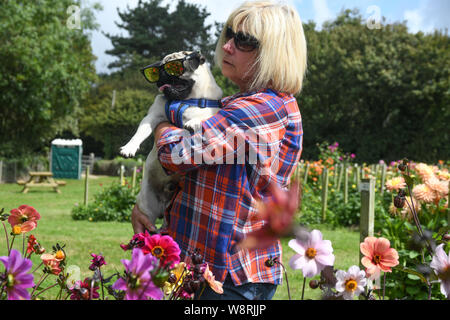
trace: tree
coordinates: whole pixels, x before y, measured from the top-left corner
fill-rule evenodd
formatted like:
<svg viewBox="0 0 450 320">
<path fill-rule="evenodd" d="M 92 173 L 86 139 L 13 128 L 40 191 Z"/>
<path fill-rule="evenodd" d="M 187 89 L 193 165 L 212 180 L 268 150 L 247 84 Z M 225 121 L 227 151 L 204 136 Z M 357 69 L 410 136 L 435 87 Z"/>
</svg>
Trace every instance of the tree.
<svg viewBox="0 0 450 320">
<path fill-rule="evenodd" d="M 114 48 L 105 52 L 111 55 L 118 57 L 119 60 L 110 64 L 109 68 L 126 68 L 133 65 L 133 55 L 138 55 L 149 61 L 156 59 L 160 59 L 164 56 L 175 51 L 190 50 L 199 50 L 206 56 L 208 60 L 212 57 L 213 46 L 210 33 L 211 25 L 205 25 L 205 19 L 210 15 L 205 9 L 197 5 L 187 3 L 183 0 L 178 1 L 176 8 L 173 12 L 169 13 L 169 6 L 161 6 L 162 0 L 152 0 L 145 2 L 140 0 L 136 8 L 131 9 L 127 6 L 127 11 L 123 12 L 118 11 L 119 16 L 123 22 L 115 24 L 128 32 L 128 36 L 117 36 L 109 34 L 105 34 L 111 41 Z"/>
<path fill-rule="evenodd" d="M 330 142 L 338 141 L 344 151 L 356 153 L 358 161 L 373 162 L 380 160 L 397 160 L 405 157 L 422 161 L 436 161 L 440 159 L 448 159 L 450 152 L 448 144 L 448 124 L 450 120 L 449 99 L 450 63 L 449 38 L 446 33 L 439 31 L 429 35 L 409 33 L 405 23 L 384 24 L 381 29 L 369 30 L 357 10 L 345 10 L 335 20 L 325 24 L 321 31 L 316 31 L 314 23 L 305 24 L 305 31 L 308 44 L 308 69 L 303 92 L 297 96 L 302 113 L 304 132 L 304 158 L 314 158 L 317 154 L 316 143 L 326 140 Z"/>
<path fill-rule="evenodd" d="M 92 8 L 87 8 L 81 11 L 81 22 L 82 30 L 67 27 L 66 22 L 69 17 L 67 10 L 70 6 L 79 3 L 72 0 L 41 0 L 37 1 L 12 0 L 1 2 L 0 7 L 0 95 L 0 156 L 11 157 L 27 153 L 42 151 L 58 133 L 68 128 L 76 129 L 81 100 L 95 79 L 94 56 L 91 49 L 89 36 L 86 32 L 95 27 L 91 10 L 100 8 L 97 4 Z"/>
</svg>

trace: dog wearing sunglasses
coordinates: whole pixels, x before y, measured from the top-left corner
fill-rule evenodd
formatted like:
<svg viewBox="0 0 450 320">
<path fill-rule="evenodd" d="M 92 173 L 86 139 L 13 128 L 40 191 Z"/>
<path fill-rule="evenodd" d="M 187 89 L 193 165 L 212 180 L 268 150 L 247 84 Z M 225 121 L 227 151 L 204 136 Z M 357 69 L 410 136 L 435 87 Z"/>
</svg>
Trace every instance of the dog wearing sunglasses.
<svg viewBox="0 0 450 320">
<path fill-rule="evenodd" d="M 198 52 L 181 51 L 167 55 L 163 60 L 148 66 L 141 70 L 145 78 L 151 83 L 156 85 L 163 94 L 157 95 L 147 114 L 140 123 L 136 132 L 127 144 L 120 148 L 120 153 L 126 157 L 134 156 L 142 142 L 147 139 L 159 124 L 164 121 L 171 121 L 167 118 L 166 107 L 166 102 L 175 100 L 202 99 L 217 101 L 222 98 L 222 90 L 217 84 L 203 56 Z M 176 189 L 180 178 L 178 174 L 167 176 L 157 157 L 156 140 L 154 145 L 147 157 L 145 165 L 145 175 L 141 185 L 141 189 L 137 197 L 137 204 L 141 212 L 145 213 L 154 226 L 156 219 L 163 216 L 164 211 L 169 204 Z M 200 122 L 216 114 L 220 108 L 205 108 L 190 106 L 183 111 L 182 122 L 186 129 L 194 130 L 200 126 Z"/>
</svg>

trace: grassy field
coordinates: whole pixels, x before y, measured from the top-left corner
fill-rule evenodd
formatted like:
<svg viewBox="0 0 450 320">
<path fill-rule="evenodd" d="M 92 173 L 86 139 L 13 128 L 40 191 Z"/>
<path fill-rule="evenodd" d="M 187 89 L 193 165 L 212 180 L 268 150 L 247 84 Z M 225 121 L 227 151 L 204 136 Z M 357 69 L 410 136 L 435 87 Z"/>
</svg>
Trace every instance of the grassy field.
<svg viewBox="0 0 450 320">
<path fill-rule="evenodd" d="M 74 221 L 71 217 L 70 213 L 75 204 L 84 202 L 84 179 L 79 180 L 65 179 L 67 185 L 61 188 L 61 195 L 46 188 L 31 190 L 26 194 L 21 193 L 22 187 L 15 184 L 0 184 L 0 208 L 4 208 L 6 212 L 23 204 L 31 205 L 41 214 L 41 218 L 36 229 L 32 233 L 45 248 L 50 252 L 55 244 L 65 245 L 68 266 L 78 266 L 81 270 L 81 279 L 93 275 L 89 268 L 91 258 L 90 253 L 104 254 L 107 264 L 103 269 L 106 275 L 123 270 L 120 260 L 130 258 L 129 252 L 125 252 L 118 246 L 122 243 L 127 243 L 133 234 L 131 223 Z M 359 253 L 359 232 L 346 229 L 332 229 L 320 227 L 325 239 L 332 240 L 336 260 L 334 268 L 345 269 L 354 264 L 358 265 Z M 303 281 L 302 271 L 294 271 L 289 266 L 289 259 L 296 253 L 287 246 L 289 239 L 283 239 L 283 263 L 287 269 L 289 282 L 292 298 L 300 300 Z M 92 200 L 95 193 L 118 179 L 117 177 L 91 176 L 89 180 L 89 199 Z M 288 299 L 286 287 L 286 280 L 283 285 L 279 287 L 274 298 L 278 300 Z M 317 299 L 320 295 L 320 290 L 312 290 L 306 285 L 305 298 Z M 0 232 L 0 256 L 6 255 L 6 246 L 3 231 Z M 43 298 L 50 299 L 55 298 L 58 291 L 55 288 L 43 293 Z M 22 251 L 22 237 L 16 237 L 13 248 Z M 32 259 L 34 268 L 40 263 L 39 256 L 33 255 Z M 43 286 L 55 283 L 53 278 L 49 277 Z M 41 276 L 42 272 L 38 270 L 35 274 L 35 281 Z"/>
</svg>

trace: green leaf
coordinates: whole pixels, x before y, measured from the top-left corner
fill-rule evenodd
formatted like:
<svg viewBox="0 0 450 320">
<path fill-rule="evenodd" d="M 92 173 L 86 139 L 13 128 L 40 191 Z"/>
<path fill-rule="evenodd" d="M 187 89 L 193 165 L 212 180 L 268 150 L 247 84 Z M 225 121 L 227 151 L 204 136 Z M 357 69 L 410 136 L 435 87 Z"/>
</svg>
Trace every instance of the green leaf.
<svg viewBox="0 0 450 320">
<path fill-rule="evenodd" d="M 409 276 L 409 275 L 413 275 L 420 279 L 424 284 L 428 284 L 428 280 L 424 277 L 424 275 L 419 272 L 415 271 L 415 270 L 404 267 L 399 265 L 400 266 L 395 267 L 395 269 L 408 273 L 408 278 Z M 412 279 L 414 280 L 416 280 L 417 279 Z M 413 278 L 409 278 L 411 279 Z"/>
</svg>

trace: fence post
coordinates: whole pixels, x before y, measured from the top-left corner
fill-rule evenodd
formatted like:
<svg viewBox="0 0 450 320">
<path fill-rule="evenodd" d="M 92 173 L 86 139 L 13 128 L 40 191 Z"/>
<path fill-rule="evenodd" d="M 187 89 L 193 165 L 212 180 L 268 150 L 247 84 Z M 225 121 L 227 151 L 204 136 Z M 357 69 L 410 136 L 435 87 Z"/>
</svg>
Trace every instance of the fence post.
<svg viewBox="0 0 450 320">
<path fill-rule="evenodd" d="M 122 185 L 123 187 L 124 183 L 124 165 L 121 165 L 120 168 L 120 185 Z"/>
<path fill-rule="evenodd" d="M 360 243 L 364 242 L 364 239 L 369 236 L 373 236 L 374 228 L 374 218 L 375 196 L 375 179 L 362 179 L 360 186 L 361 201 L 360 218 Z M 363 270 L 364 268 L 361 263 L 361 260 L 363 256 L 360 251 L 360 266 Z M 372 281 L 369 281 L 367 288 L 372 288 Z"/>
<path fill-rule="evenodd" d="M 304 174 L 303 185 L 306 185 L 307 184 L 308 176 L 310 165 L 311 164 L 307 163 L 306 168 Z"/>
<path fill-rule="evenodd" d="M 386 175 L 386 164 L 383 163 L 381 167 L 381 177 L 380 184 L 381 182 L 380 188 L 380 192 L 382 196 L 384 193 L 385 185 L 384 187 Z"/>
<path fill-rule="evenodd" d="M 89 166 L 86 166 L 85 179 L 85 184 L 84 201 L 84 205 L 87 205 L 88 203 L 88 185 L 89 173 L 90 169 L 89 171 Z"/>
<path fill-rule="evenodd" d="M 348 201 L 348 167 L 345 165 L 344 169 L 343 167 L 344 175 L 344 203 L 347 203 Z"/>
<path fill-rule="evenodd" d="M 132 183 L 132 189 L 134 193 L 134 191 L 136 182 L 137 168 L 135 165 L 133 168 Z"/>
<path fill-rule="evenodd" d="M 342 181 L 342 179 L 343 173 L 346 168 L 346 164 L 345 162 L 340 164 L 339 165 L 339 174 L 337 186 L 337 192 L 339 192 L 341 187 Z"/>
<path fill-rule="evenodd" d="M 326 220 L 327 201 L 328 189 L 328 168 L 326 167 L 324 167 L 322 174 L 322 222 L 325 222 Z"/>
<path fill-rule="evenodd" d="M 359 188 L 361 177 L 361 166 L 360 168 L 357 164 L 356 166 L 355 175 L 355 183 L 358 188 Z"/>
</svg>

